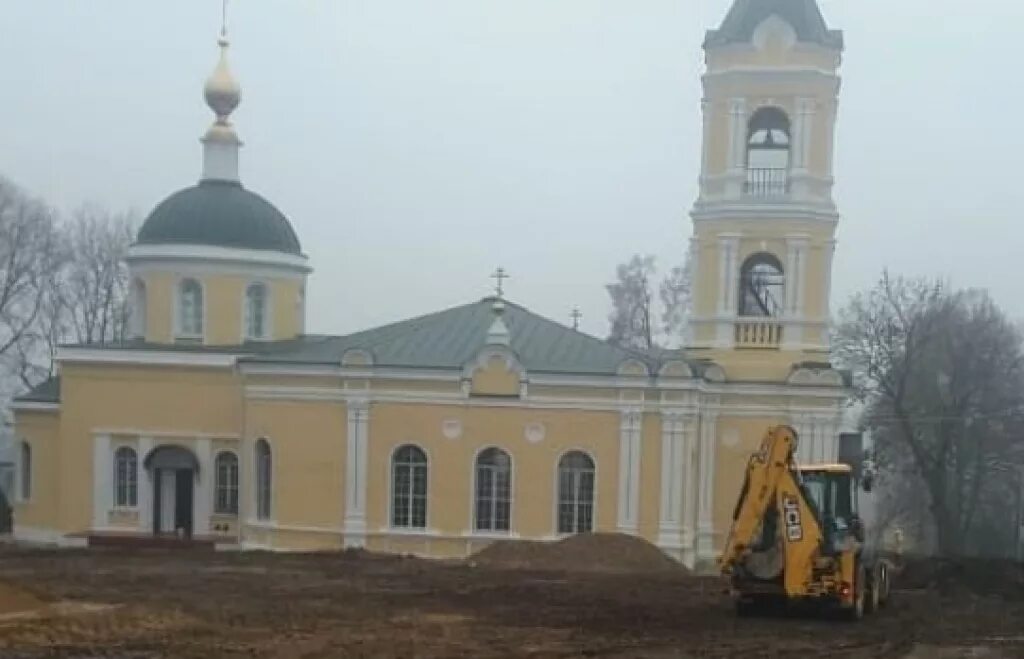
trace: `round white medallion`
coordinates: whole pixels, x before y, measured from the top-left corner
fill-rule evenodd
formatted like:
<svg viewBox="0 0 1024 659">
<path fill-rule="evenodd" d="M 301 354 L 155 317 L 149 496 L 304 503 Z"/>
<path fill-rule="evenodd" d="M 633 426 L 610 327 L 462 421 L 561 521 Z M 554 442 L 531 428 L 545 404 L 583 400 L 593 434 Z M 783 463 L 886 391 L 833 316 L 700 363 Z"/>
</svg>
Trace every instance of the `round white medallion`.
<svg viewBox="0 0 1024 659">
<path fill-rule="evenodd" d="M 442 425 L 442 433 L 446 439 L 453 440 L 460 438 L 462 434 L 463 430 L 461 421 L 456 419 L 451 419 L 443 421 Z"/>
<path fill-rule="evenodd" d="M 524 436 L 527 441 L 531 443 L 538 443 L 544 439 L 546 433 L 544 424 L 538 422 L 534 422 L 526 425 L 524 432 Z"/>
</svg>

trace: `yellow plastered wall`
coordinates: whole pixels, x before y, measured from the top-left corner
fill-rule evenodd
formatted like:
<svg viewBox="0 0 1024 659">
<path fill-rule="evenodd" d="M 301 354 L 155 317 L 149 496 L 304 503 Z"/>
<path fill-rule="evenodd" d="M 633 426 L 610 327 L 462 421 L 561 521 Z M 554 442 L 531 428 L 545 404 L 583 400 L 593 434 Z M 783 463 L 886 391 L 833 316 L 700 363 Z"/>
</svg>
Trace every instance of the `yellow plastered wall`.
<svg viewBox="0 0 1024 659">
<path fill-rule="evenodd" d="M 241 391 L 234 373 L 227 369 L 80 365 L 68 363 L 62 368 L 62 402 L 58 455 L 47 461 L 48 478 L 60 488 L 60 506 L 48 527 L 67 532 L 79 532 L 90 528 L 92 523 L 93 439 L 97 432 L 120 434 L 152 434 L 157 444 L 178 442 L 201 434 L 209 436 L 235 436 L 241 426 Z M 161 439 L 167 436 L 176 436 L 182 440 Z"/>
<path fill-rule="evenodd" d="M 534 410 L 494 407 L 466 407 L 392 404 L 373 404 L 370 409 L 367 516 L 370 532 L 389 528 L 390 482 L 390 463 L 393 452 L 404 443 L 416 444 L 426 452 L 429 460 L 427 528 L 446 535 L 460 535 L 472 529 L 472 496 L 474 459 L 479 451 L 494 445 L 508 452 L 513 462 L 512 532 L 525 536 L 546 537 L 555 534 L 555 491 L 558 459 L 569 450 L 578 449 L 588 452 L 595 461 L 597 470 L 596 505 L 596 528 L 605 531 L 613 530 L 616 524 L 619 450 L 619 413 L 563 410 Z M 538 443 L 531 443 L 523 437 L 528 423 L 543 423 L 546 437 Z M 445 420 L 458 420 L 462 426 L 462 437 L 448 440 L 441 432 Z"/>
<path fill-rule="evenodd" d="M 15 525 L 33 528 L 52 528 L 53 522 L 57 517 L 61 501 L 57 477 L 61 456 L 59 443 L 61 422 L 60 415 L 55 411 L 16 411 L 15 416 L 16 432 L 14 446 L 16 467 L 20 472 L 21 442 L 26 442 L 31 450 L 31 495 L 29 501 L 20 501 L 20 474 L 15 480 L 16 491 L 11 498 Z"/>
<path fill-rule="evenodd" d="M 268 339 L 292 339 L 302 332 L 301 294 L 304 288 L 304 279 L 288 278 L 250 277 L 226 274 L 188 275 L 203 286 L 204 320 L 204 343 L 212 345 L 231 345 L 243 342 L 244 327 L 243 318 L 246 288 L 252 283 L 260 282 L 267 285 L 269 294 L 268 306 L 269 314 Z M 150 271 L 135 277 L 143 282 L 146 288 L 146 340 L 156 343 L 173 343 L 175 338 L 178 287 L 185 277 L 175 272 Z"/>
<path fill-rule="evenodd" d="M 341 527 L 344 508 L 344 474 L 347 449 L 347 413 L 344 404 L 328 401 L 249 401 L 246 406 L 246 428 L 249 439 L 266 438 L 270 443 L 272 454 L 272 494 L 271 515 L 278 525 L 335 529 Z M 242 480 L 251 483 L 245 490 L 246 502 L 240 502 L 240 508 L 246 510 L 245 504 L 255 500 L 251 487 L 254 465 L 242 463 L 239 468 L 245 470 Z"/>
</svg>

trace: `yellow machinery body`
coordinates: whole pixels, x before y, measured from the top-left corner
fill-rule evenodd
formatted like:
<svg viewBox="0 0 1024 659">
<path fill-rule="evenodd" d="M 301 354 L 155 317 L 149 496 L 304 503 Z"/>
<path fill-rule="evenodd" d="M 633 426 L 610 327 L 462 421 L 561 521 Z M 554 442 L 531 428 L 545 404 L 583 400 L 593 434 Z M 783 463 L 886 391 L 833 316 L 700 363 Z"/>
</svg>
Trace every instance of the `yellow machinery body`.
<svg viewBox="0 0 1024 659">
<path fill-rule="evenodd" d="M 720 568 L 729 581 L 730 590 L 741 613 L 767 605 L 810 603 L 833 606 L 856 618 L 883 605 L 889 594 L 889 573 L 885 562 L 878 560 L 865 548 L 863 527 L 857 514 L 858 487 L 851 466 L 840 464 L 798 466 L 794 458 L 798 439 L 795 431 L 787 426 L 777 426 L 767 432 L 758 451 L 750 457 L 734 514 L 733 524 L 720 559 Z"/>
</svg>

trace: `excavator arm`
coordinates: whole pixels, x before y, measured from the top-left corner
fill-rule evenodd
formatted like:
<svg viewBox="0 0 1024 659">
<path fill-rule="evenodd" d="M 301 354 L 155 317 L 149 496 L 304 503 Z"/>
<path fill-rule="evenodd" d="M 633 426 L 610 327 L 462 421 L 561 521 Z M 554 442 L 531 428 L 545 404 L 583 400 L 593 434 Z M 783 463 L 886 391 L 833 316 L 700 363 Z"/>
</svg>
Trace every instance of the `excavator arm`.
<svg viewBox="0 0 1024 659">
<path fill-rule="evenodd" d="M 804 492 L 793 460 L 797 439 L 795 431 L 788 426 L 779 426 L 770 429 L 764 438 L 759 451 L 752 455 L 748 462 L 744 483 L 736 507 L 732 526 L 719 561 L 722 572 L 728 576 L 733 575 L 753 552 L 766 520 L 773 510 L 777 513 L 776 519 L 781 528 L 776 531 L 781 542 L 783 579 L 786 594 L 792 598 L 807 595 L 812 586 L 814 560 L 822 544 L 823 534 L 815 511 Z"/>
</svg>

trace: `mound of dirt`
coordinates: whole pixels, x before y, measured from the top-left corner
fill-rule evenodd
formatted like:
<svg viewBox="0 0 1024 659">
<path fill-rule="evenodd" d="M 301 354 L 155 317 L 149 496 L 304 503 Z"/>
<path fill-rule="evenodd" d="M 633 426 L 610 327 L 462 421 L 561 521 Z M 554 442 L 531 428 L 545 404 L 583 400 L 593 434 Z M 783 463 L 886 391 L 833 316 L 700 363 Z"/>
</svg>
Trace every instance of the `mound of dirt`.
<svg viewBox="0 0 1024 659">
<path fill-rule="evenodd" d="M 672 559 L 655 546 L 640 538 L 622 534 L 582 534 L 568 537 L 558 542 L 542 542 L 507 540 L 496 541 L 471 557 L 470 564 L 507 569 L 570 571 L 627 572 L 683 571 L 684 567 Z"/>
<path fill-rule="evenodd" d="M 25 591 L 0 582 L 0 615 L 17 614 L 38 610 L 44 608 L 47 604 L 35 596 Z"/>
</svg>

